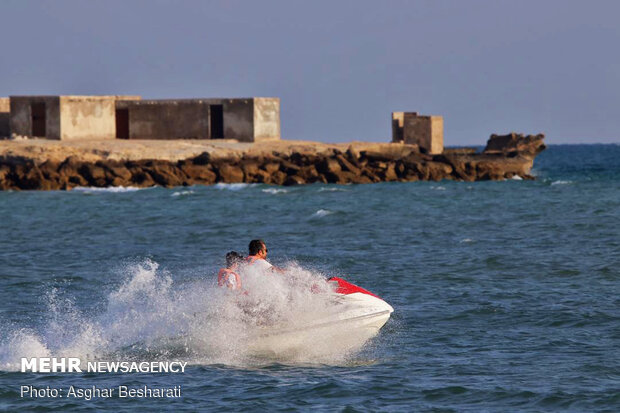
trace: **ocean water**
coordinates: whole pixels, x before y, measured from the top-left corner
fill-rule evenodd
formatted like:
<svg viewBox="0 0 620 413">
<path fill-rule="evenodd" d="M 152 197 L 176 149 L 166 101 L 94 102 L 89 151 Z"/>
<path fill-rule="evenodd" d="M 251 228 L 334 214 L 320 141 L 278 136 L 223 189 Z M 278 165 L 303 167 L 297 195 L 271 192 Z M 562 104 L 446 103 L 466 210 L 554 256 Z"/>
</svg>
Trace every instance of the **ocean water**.
<svg viewBox="0 0 620 413">
<path fill-rule="evenodd" d="M 279 187 L 240 184 L 205 187 L 95 190 L 86 188 L 68 192 L 0 192 L 0 411 L 130 411 L 134 409 L 188 411 L 523 411 L 620 411 L 620 145 L 553 145 L 535 160 L 536 181 L 383 183 L 370 185 Z M 232 249 L 245 252 L 249 239 L 264 238 L 272 263 L 288 268 L 286 284 L 266 283 L 263 287 L 271 303 L 290 318 L 311 317 L 318 304 L 299 291 L 327 276 L 338 275 L 378 294 L 394 307 L 395 313 L 376 338 L 360 349 L 344 349 L 336 342 L 309 343 L 307 350 L 289 357 L 251 355 L 245 347 L 243 327 L 234 316 L 234 297 L 213 286 L 225 253 Z M 109 360 L 187 360 L 185 373 L 19 373 L 19 357 L 62 356 Z M 130 386 L 181 386 L 182 398 L 92 399 L 20 397 L 20 387 L 112 387 L 122 384 Z"/>
</svg>

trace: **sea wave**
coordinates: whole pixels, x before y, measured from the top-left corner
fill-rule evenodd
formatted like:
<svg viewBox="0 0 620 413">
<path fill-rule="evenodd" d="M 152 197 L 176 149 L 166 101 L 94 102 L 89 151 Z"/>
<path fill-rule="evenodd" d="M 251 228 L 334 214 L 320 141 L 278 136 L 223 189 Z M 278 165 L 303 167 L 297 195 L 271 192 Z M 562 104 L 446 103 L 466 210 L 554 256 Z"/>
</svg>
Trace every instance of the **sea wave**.
<svg viewBox="0 0 620 413">
<path fill-rule="evenodd" d="M 558 180 L 551 182 L 550 186 L 561 185 L 569 185 L 573 183 L 573 181 L 567 180 Z"/>
<path fill-rule="evenodd" d="M 256 186 L 258 184 L 240 183 L 218 183 L 214 185 L 213 184 L 213 188 L 221 190 L 239 191 L 250 187 Z"/>
<path fill-rule="evenodd" d="M 118 193 L 133 192 L 141 190 L 150 189 L 148 188 L 143 188 L 130 186 L 126 187 L 120 186 L 114 187 L 77 187 L 72 190 L 76 192 L 93 193 Z"/>
<path fill-rule="evenodd" d="M 315 218 L 322 218 L 328 215 L 330 215 L 334 213 L 334 211 L 332 211 L 325 209 L 319 209 L 310 217 Z"/>
<path fill-rule="evenodd" d="M 322 187 L 318 189 L 318 192 L 347 192 L 348 190 L 343 188 L 337 187 Z"/>
<path fill-rule="evenodd" d="M 290 192 L 286 189 L 280 188 L 268 188 L 266 189 L 262 189 L 262 192 L 272 194 L 281 194 Z"/>
<path fill-rule="evenodd" d="M 191 195 L 195 193 L 195 191 L 191 190 L 185 190 L 183 191 L 177 191 L 171 194 L 171 196 L 176 197 L 182 196 L 186 196 Z"/>
</svg>

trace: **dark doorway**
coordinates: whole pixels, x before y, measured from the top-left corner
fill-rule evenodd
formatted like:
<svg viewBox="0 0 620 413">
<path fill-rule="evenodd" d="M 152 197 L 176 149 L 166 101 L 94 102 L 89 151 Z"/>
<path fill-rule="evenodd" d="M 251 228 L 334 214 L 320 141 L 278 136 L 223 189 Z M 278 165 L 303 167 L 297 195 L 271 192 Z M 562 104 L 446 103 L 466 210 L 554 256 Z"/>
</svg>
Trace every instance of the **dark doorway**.
<svg viewBox="0 0 620 413">
<path fill-rule="evenodd" d="M 223 107 L 223 105 L 210 105 L 210 135 L 211 139 L 223 139 L 224 137 Z"/>
<path fill-rule="evenodd" d="M 46 137 L 46 106 L 44 102 L 40 102 L 38 103 L 31 103 L 31 118 L 32 132 L 32 136 L 37 137 Z"/>
<path fill-rule="evenodd" d="M 129 139 L 129 113 L 128 109 L 116 109 L 115 117 L 116 121 L 116 139 Z"/>
</svg>

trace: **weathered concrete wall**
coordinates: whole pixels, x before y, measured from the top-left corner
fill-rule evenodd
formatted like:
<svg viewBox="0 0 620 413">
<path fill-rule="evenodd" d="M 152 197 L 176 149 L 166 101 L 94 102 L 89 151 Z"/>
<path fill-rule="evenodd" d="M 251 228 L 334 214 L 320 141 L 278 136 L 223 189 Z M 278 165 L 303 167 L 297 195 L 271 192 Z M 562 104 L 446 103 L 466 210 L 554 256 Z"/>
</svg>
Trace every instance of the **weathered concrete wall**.
<svg viewBox="0 0 620 413">
<path fill-rule="evenodd" d="M 115 139 L 115 96 L 60 96 L 60 124 L 61 140 L 81 140 L 104 139 Z"/>
<path fill-rule="evenodd" d="M 392 112 L 392 142 L 399 143 L 403 142 L 403 136 L 404 116 L 404 112 Z"/>
<path fill-rule="evenodd" d="M 280 139 L 280 102 L 278 98 L 235 98 L 231 99 L 215 98 L 206 99 L 146 100 L 135 102 L 120 100 L 116 102 L 116 109 L 128 109 L 129 119 L 129 139 L 213 139 L 211 128 L 212 117 L 216 115 L 212 106 L 217 105 L 222 105 L 222 126 L 224 139 L 233 139 L 242 142 L 252 142 L 262 140 Z"/>
<path fill-rule="evenodd" d="M 116 101 L 132 101 L 141 100 L 142 98 L 141 96 L 137 95 L 115 95 L 113 96 Z"/>
<path fill-rule="evenodd" d="M 443 121 L 443 117 L 439 116 L 430 116 L 431 126 L 431 141 L 429 153 L 434 154 L 442 154 L 444 147 L 444 143 L 443 138 L 444 132 Z"/>
<path fill-rule="evenodd" d="M 189 100 L 147 100 L 131 102 L 119 102 L 118 108 L 127 108 L 129 112 L 129 139 L 209 139 L 209 103 L 205 100 Z"/>
<path fill-rule="evenodd" d="M 7 96 L 7 98 L 0 98 L 0 139 L 5 138 L 10 136 L 10 100 Z"/>
<path fill-rule="evenodd" d="M 224 135 L 224 139 L 235 139 L 241 142 L 254 142 L 254 106 L 253 99 L 248 98 L 246 99 L 227 99 L 217 100 L 223 105 Z"/>
<path fill-rule="evenodd" d="M 443 118 L 440 116 L 420 116 L 415 112 L 405 112 L 403 116 L 403 142 L 407 144 L 416 144 L 431 154 L 441 154 L 443 151 Z"/>
<path fill-rule="evenodd" d="M 271 140 L 280 139 L 280 98 L 254 98 L 254 116 L 253 120 L 254 124 L 254 141 Z"/>
<path fill-rule="evenodd" d="M 45 103 L 45 125 L 46 133 L 44 138 L 56 140 L 60 140 L 60 100 L 59 96 L 10 96 L 10 129 L 12 138 L 33 138 L 32 129 L 32 120 L 31 105 L 34 103 Z"/>
</svg>

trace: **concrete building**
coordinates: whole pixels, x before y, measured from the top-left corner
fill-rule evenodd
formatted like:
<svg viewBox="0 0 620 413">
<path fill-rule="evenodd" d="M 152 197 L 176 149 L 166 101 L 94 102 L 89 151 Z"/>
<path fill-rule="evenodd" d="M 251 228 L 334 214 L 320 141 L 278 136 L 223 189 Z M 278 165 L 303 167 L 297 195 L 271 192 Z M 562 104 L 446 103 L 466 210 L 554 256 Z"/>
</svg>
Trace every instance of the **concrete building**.
<svg viewBox="0 0 620 413">
<path fill-rule="evenodd" d="M 0 100 L 0 136 L 4 133 L 10 137 L 42 138 L 59 140 L 128 139 L 233 139 L 244 142 L 254 142 L 264 140 L 280 139 L 280 100 L 275 98 L 201 99 L 143 100 L 138 96 L 12 96 Z M 7 124 L 3 127 L 3 117 Z"/>
<path fill-rule="evenodd" d="M 115 116 L 116 102 L 120 100 L 141 99 L 137 96 L 10 96 L 10 131 L 11 137 L 42 138 L 57 140 L 80 140 L 103 139 L 114 139 L 116 130 Z"/>
<path fill-rule="evenodd" d="M 217 99 L 193 99 L 118 101 L 116 105 L 116 116 L 117 122 L 116 137 L 122 139 L 233 139 L 243 142 L 255 142 L 265 140 L 280 139 L 280 102 L 278 98 L 255 98 Z"/>
<path fill-rule="evenodd" d="M 408 144 L 417 144 L 422 149 L 431 154 L 439 154 L 443 152 L 443 117 L 439 116 L 422 116 L 417 114 L 417 112 L 392 112 L 392 142 L 402 142 Z"/>
<path fill-rule="evenodd" d="M 10 137 L 10 98 L 0 98 L 0 139 Z"/>
</svg>

